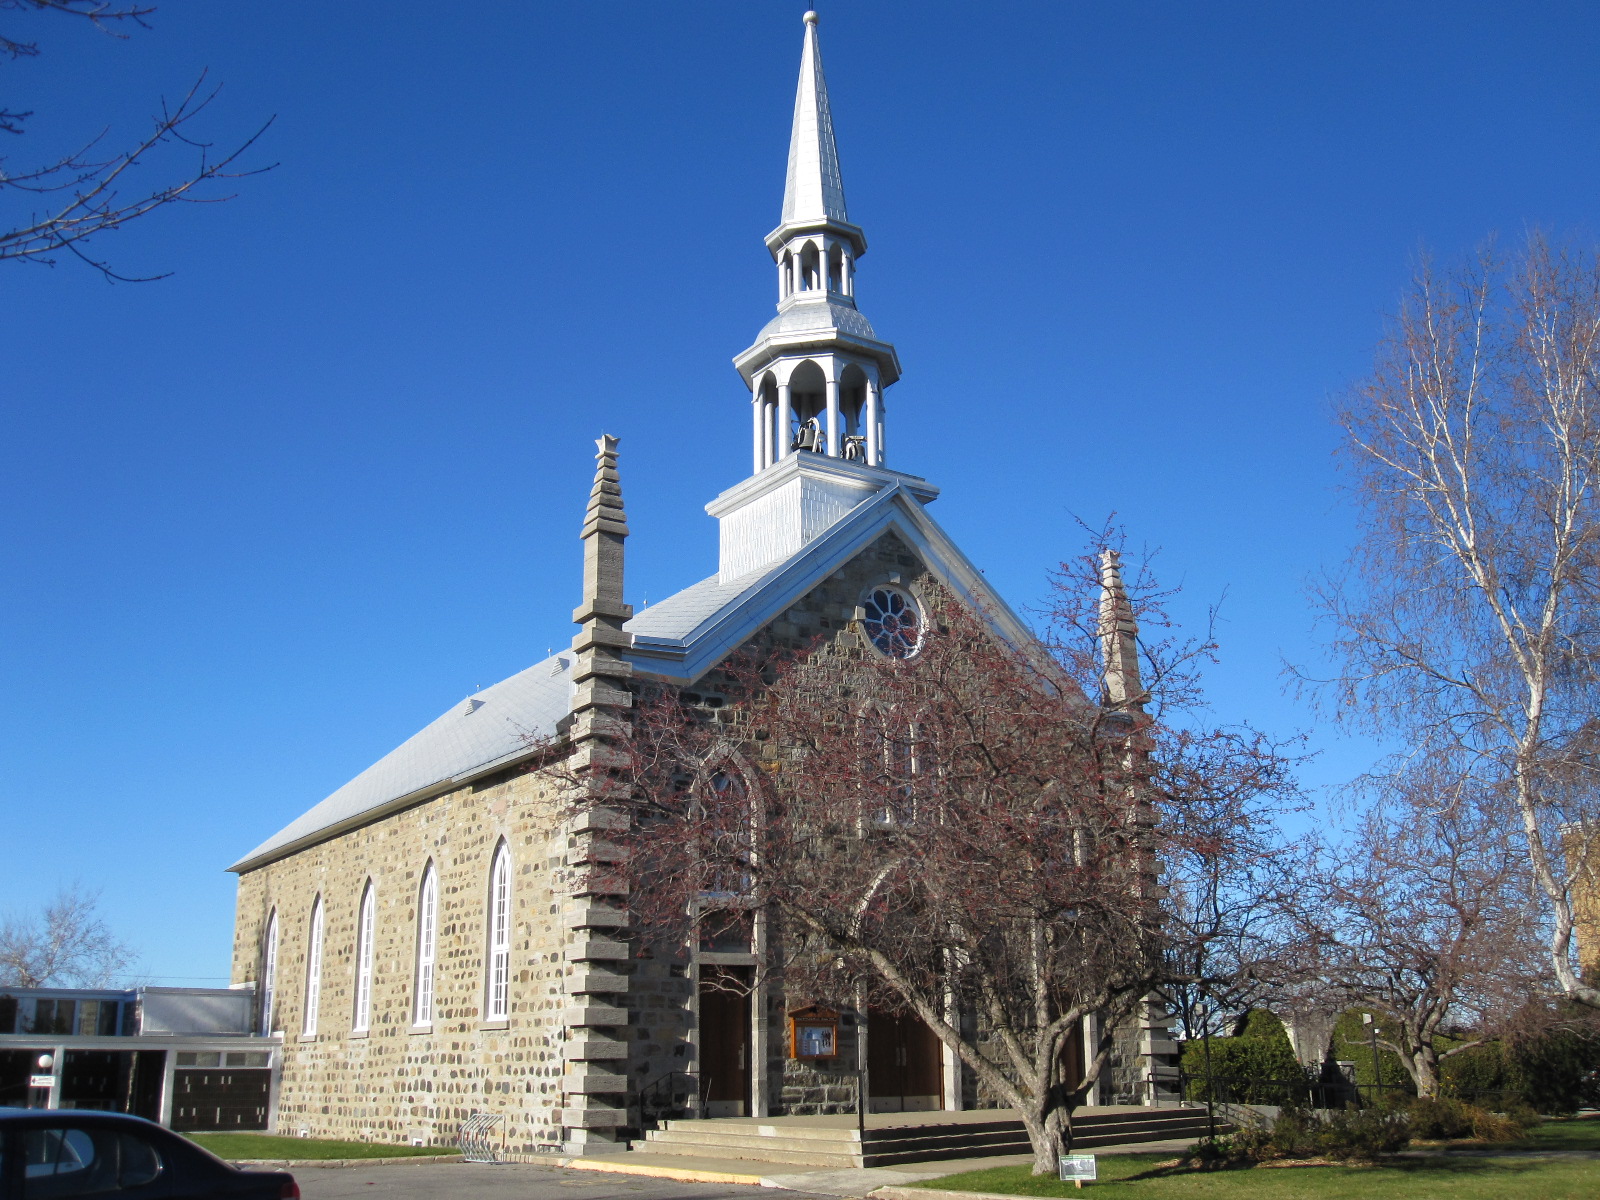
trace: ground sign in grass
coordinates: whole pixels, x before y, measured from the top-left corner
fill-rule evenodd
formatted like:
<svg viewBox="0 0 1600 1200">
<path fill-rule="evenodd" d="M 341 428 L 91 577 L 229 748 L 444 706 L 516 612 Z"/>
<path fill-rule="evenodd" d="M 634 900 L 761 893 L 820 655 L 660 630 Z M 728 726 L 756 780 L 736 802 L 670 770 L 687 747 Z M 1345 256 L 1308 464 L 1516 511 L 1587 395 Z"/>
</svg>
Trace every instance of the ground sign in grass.
<svg viewBox="0 0 1600 1200">
<path fill-rule="evenodd" d="M 198 1133 L 189 1135 L 192 1140 L 214 1154 L 226 1160 L 296 1160 L 363 1159 L 451 1154 L 459 1151 L 443 1147 L 428 1147 L 276 1136 L 251 1133 Z"/>
<path fill-rule="evenodd" d="M 1153 1155 L 1103 1155 L 1098 1159 L 1100 1182 L 1081 1189 L 1048 1177 L 1035 1177 L 1028 1166 L 996 1168 L 931 1180 L 918 1186 L 945 1190 L 999 1193 L 1008 1195 L 1074 1197 L 1078 1200 L 1411 1200 L 1596 1200 L 1600 1195 L 1600 1160 L 1505 1158 L 1399 1158 L 1377 1166 L 1259 1167 L 1203 1172 L 1160 1165 L 1174 1160 Z"/>
</svg>

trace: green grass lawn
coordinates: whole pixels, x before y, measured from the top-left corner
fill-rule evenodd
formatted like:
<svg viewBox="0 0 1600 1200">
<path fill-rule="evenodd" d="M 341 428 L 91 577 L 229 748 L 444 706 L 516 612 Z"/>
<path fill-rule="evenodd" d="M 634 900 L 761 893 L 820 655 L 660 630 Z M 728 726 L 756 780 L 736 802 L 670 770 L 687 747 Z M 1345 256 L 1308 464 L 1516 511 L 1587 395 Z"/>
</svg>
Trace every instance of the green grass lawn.
<svg viewBox="0 0 1600 1200">
<path fill-rule="evenodd" d="M 1028 1166 L 996 1168 L 930 1180 L 919 1187 L 1033 1196 L 1082 1197 L 1109 1200 L 1395 1200 L 1593 1200 L 1600 1195 L 1600 1161 L 1538 1160 L 1504 1158 L 1400 1159 L 1377 1166 L 1268 1168 L 1264 1167 L 1207 1172 L 1156 1166 L 1173 1160 L 1154 1155 L 1109 1155 L 1098 1158 L 1100 1182 L 1081 1190 L 1048 1177 L 1033 1177 Z"/>
<path fill-rule="evenodd" d="M 1530 1131 L 1526 1137 L 1515 1144 L 1518 1149 L 1557 1150 L 1587 1150 L 1600 1151 L 1600 1114 L 1571 1119 L 1549 1120 Z"/>
<path fill-rule="evenodd" d="M 226 1160 L 277 1159 L 361 1159 L 454 1154 L 459 1151 L 445 1147 L 430 1147 L 275 1136 L 255 1133 L 195 1133 L 186 1136 L 212 1153 Z"/>
</svg>

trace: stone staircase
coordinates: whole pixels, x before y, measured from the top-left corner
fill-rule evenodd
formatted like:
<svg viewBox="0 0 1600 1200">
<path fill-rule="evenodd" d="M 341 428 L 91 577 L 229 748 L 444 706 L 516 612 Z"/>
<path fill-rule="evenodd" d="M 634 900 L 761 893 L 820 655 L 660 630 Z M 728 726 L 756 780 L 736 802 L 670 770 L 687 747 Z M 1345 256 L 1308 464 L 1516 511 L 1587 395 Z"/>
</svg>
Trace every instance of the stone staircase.
<svg viewBox="0 0 1600 1200">
<path fill-rule="evenodd" d="M 890 1166 L 909 1163 L 1030 1153 L 1030 1147 L 1022 1121 L 994 1112 L 994 1119 L 978 1119 L 983 1113 L 962 1113 L 963 1120 L 934 1119 L 891 1125 L 874 1124 L 863 1132 L 834 1118 L 808 1120 L 804 1118 L 671 1120 L 631 1145 L 636 1152 L 710 1159 L 734 1159 L 838 1169 Z M 1204 1109 L 1130 1107 L 1082 1111 L 1074 1120 L 1074 1150 L 1086 1150 L 1114 1144 L 1200 1138 L 1208 1131 Z M 928 1114 L 929 1118 L 955 1117 L 959 1114 Z"/>
</svg>

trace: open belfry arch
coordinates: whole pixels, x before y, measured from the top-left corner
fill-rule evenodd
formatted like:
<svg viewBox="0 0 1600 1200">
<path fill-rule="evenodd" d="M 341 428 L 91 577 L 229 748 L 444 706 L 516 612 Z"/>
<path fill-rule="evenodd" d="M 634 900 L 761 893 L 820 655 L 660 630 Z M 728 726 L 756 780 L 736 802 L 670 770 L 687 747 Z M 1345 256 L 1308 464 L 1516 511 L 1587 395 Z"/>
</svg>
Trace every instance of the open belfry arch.
<svg viewBox="0 0 1600 1200">
<path fill-rule="evenodd" d="M 886 461 L 883 391 L 901 376 L 894 346 L 880 340 L 856 304 L 855 264 L 868 248 L 863 230 L 849 221 L 814 13 L 807 13 L 780 224 L 765 238 L 778 270 L 778 313 L 734 363 L 752 392 L 752 470 L 757 473 L 801 450 L 882 467 Z"/>
<path fill-rule="evenodd" d="M 972 1075 L 913 1018 L 858 1009 L 808 1009 L 760 981 L 766 931 L 759 917 L 737 928 L 705 931 L 684 955 L 646 946 L 633 928 L 619 838 L 629 827 L 623 806 L 608 802 L 607 775 L 641 688 L 668 688 L 709 709 L 725 702 L 707 682 L 737 652 L 843 642 L 869 656 L 914 654 L 934 591 L 967 600 L 1012 645 L 1029 644 L 1032 634 L 926 511 L 940 491 L 925 479 L 888 466 L 885 391 L 901 378 L 899 358 L 857 308 L 857 275 L 867 238 L 848 216 L 814 13 L 807 13 L 780 223 L 764 240 L 778 273 L 777 314 L 734 361 L 751 399 L 751 471 L 705 506 L 719 524 L 718 563 L 702 581 L 636 613 L 624 600 L 626 518 L 616 437 L 602 436 L 581 533 L 583 561 L 572 646 L 467 698 L 240 859 L 233 981 L 265 981 L 258 1027 L 282 1040 L 283 1078 L 274 1124 L 281 1133 L 452 1143 L 470 1117 L 500 1118 L 493 1134 L 512 1152 L 614 1153 L 661 1114 L 752 1118 L 853 1112 L 858 1065 L 872 1063 L 871 1106 L 885 1112 L 987 1106 Z M 1138 690 L 1136 632 L 1113 560 L 1105 576 L 1109 702 L 1126 705 Z M 1154 1023 L 1129 1050 L 1132 1078 L 1156 1046 Z"/>
</svg>

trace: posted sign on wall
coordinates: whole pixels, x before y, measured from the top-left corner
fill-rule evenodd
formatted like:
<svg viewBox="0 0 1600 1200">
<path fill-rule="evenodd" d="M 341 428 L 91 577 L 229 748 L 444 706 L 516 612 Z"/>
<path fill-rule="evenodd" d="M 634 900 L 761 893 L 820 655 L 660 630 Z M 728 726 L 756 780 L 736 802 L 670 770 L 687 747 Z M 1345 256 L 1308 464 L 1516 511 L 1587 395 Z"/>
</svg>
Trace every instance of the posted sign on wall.
<svg viewBox="0 0 1600 1200">
<path fill-rule="evenodd" d="M 54 1076 L 49 1074 L 41 1075 L 30 1075 L 30 1087 L 37 1088 L 51 1088 L 54 1083 Z"/>
<path fill-rule="evenodd" d="M 1079 1187 L 1097 1180 L 1097 1168 L 1095 1155 L 1062 1155 L 1059 1160 L 1059 1176 L 1061 1181 L 1072 1181 Z"/>
</svg>

